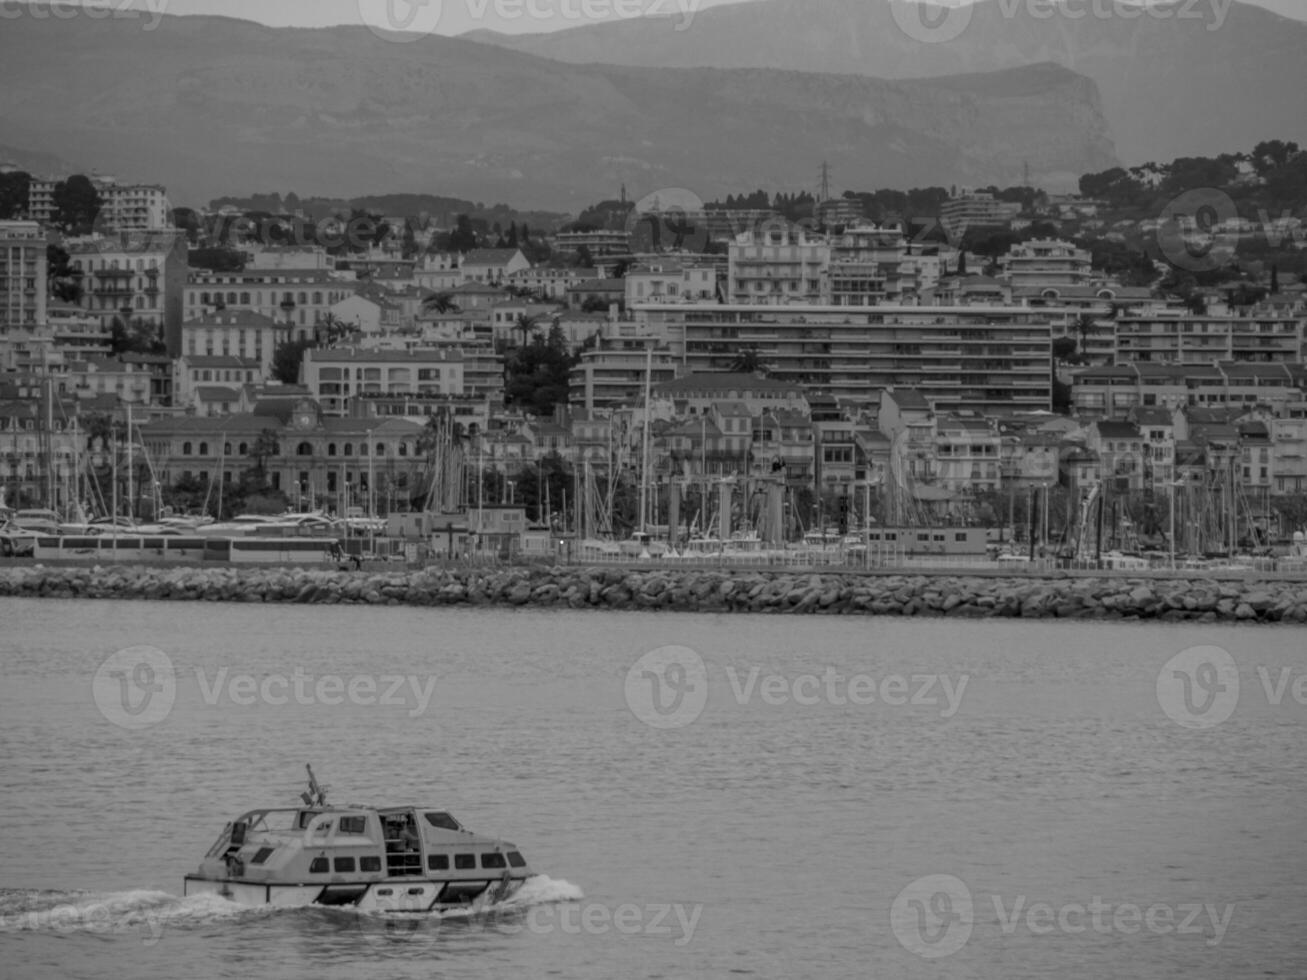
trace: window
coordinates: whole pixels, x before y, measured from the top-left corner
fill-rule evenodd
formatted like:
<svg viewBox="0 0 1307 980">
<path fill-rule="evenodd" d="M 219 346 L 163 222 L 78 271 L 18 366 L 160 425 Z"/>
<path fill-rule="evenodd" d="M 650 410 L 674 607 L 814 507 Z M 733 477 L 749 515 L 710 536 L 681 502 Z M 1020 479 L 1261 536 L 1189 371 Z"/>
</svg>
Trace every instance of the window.
<svg viewBox="0 0 1307 980">
<path fill-rule="evenodd" d="M 506 867 L 506 863 L 505 856 L 501 853 L 494 852 L 490 853 L 481 853 L 481 867 L 485 869 L 502 869 Z"/>
<path fill-rule="evenodd" d="M 456 820 L 447 812 L 425 812 L 424 817 L 431 826 L 444 829 L 454 830 L 458 830 L 462 829 Z"/>
<path fill-rule="evenodd" d="M 334 870 L 338 873 L 353 873 L 355 870 L 356 862 L 354 857 L 338 857 L 334 859 Z"/>
<path fill-rule="evenodd" d="M 312 456 L 312 446 L 307 442 L 301 442 L 298 446 L 296 452 L 296 456 Z"/>
<path fill-rule="evenodd" d="M 326 874 L 329 870 L 329 863 L 327 857 L 315 857 L 310 864 L 309 873 L 314 874 Z"/>
<path fill-rule="evenodd" d="M 520 853 L 516 851 L 510 851 L 507 855 L 508 863 L 510 867 L 517 868 L 523 867 L 527 864 Z"/>
<path fill-rule="evenodd" d="M 208 447 L 207 442 L 200 442 L 198 448 L 198 455 L 203 456 L 208 456 Z"/>
<path fill-rule="evenodd" d="M 268 847 L 264 847 L 259 849 L 251 860 L 251 864 L 262 865 L 273 852 L 274 848 Z"/>
<path fill-rule="evenodd" d="M 476 866 L 476 856 L 473 854 L 455 854 L 454 865 L 456 869 L 474 869 Z"/>
<path fill-rule="evenodd" d="M 192 455 L 192 443 L 188 441 L 183 443 L 182 450 L 182 455 L 187 456 Z"/>
<path fill-rule="evenodd" d="M 381 869 L 381 860 L 379 856 L 365 856 L 360 858 L 359 864 L 361 872 L 379 872 Z"/>
<path fill-rule="evenodd" d="M 428 869 L 434 871 L 444 871 L 449 869 L 449 860 L 447 855 L 439 854 L 432 854 L 428 856 Z"/>
<path fill-rule="evenodd" d="M 337 456 L 337 447 L 335 443 L 328 443 L 327 452 L 327 456 Z"/>
<path fill-rule="evenodd" d="M 352 816 L 342 816 L 339 821 L 339 833 L 360 834 L 365 833 L 366 823 L 366 817 L 359 815 Z"/>
</svg>

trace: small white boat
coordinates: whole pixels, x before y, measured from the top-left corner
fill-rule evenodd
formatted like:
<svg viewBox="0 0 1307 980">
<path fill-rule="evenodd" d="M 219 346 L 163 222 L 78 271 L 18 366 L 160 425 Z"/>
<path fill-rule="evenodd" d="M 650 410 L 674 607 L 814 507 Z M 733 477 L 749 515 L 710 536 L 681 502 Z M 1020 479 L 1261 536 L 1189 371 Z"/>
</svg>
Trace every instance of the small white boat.
<svg viewBox="0 0 1307 980">
<path fill-rule="evenodd" d="M 352 804 L 340 806 L 326 804 L 326 793 L 307 766 L 310 781 L 301 806 L 252 809 L 228 823 L 195 872 L 184 877 L 184 895 L 214 894 L 245 905 L 348 907 L 371 912 L 434 912 L 491 906 L 509 899 L 533 873 L 514 844 L 468 831 L 444 809 L 415 805 L 382 807 Z"/>
</svg>

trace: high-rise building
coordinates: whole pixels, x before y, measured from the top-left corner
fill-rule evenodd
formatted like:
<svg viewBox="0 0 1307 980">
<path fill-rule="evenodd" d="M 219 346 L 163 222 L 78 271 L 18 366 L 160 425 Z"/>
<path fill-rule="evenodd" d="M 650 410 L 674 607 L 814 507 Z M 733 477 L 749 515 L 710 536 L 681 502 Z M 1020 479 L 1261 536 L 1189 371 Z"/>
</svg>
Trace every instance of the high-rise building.
<svg viewBox="0 0 1307 980">
<path fill-rule="evenodd" d="M 46 237 L 39 224 L 33 221 L 0 221 L 0 331 L 23 327 L 45 326 L 46 318 L 47 272 Z"/>
</svg>

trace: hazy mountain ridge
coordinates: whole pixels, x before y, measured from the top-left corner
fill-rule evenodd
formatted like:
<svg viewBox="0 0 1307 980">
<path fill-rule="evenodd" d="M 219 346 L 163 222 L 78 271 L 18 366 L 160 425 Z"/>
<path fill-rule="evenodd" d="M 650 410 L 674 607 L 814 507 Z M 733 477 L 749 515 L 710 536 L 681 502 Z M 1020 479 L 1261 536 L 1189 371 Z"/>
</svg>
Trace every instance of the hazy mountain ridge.
<svg viewBox="0 0 1307 980">
<path fill-rule="evenodd" d="M 761 0 L 699 11 L 686 30 L 676 30 L 677 19 L 632 20 L 587 26 L 546 34 L 506 36 L 480 30 L 468 37 L 564 62 L 680 67 L 711 66 L 726 68 L 758 66 L 795 70 L 815 70 L 901 79 L 993 71 L 1050 61 L 1087 75 L 1097 83 L 1119 155 L 1129 164 L 1230 151 L 1266 139 L 1307 137 L 1307 103 L 1300 96 L 1307 84 L 1307 24 L 1246 4 L 1232 3 L 1222 22 L 1210 3 L 1174 4 L 1169 19 L 1148 13 L 1135 18 L 1096 18 L 1086 3 L 1077 6 L 1086 16 L 1033 16 L 1024 0 L 978 0 L 961 35 L 942 43 L 922 43 L 904 33 L 886 0 Z"/>
<path fill-rule="evenodd" d="M 223 18 L 169 17 L 152 33 L 129 21 L 9 20 L 0 36 L 0 131 L 5 142 L 131 179 L 166 183 L 178 204 L 256 188 L 335 197 L 425 189 L 449 196 L 566 209 L 612 194 L 623 181 L 634 196 L 665 187 L 688 187 L 705 198 L 755 187 L 811 188 L 819 162 L 829 160 L 844 187 L 1014 181 L 1028 159 L 1036 176 L 1065 179 L 1113 165 L 1115 157 L 1092 82 L 1055 66 L 1037 66 L 983 83 L 893 83 L 865 78 L 765 70 L 655 69 L 568 65 L 459 39 L 435 37 L 404 44 L 381 42 L 364 28 L 274 29 Z"/>
</svg>

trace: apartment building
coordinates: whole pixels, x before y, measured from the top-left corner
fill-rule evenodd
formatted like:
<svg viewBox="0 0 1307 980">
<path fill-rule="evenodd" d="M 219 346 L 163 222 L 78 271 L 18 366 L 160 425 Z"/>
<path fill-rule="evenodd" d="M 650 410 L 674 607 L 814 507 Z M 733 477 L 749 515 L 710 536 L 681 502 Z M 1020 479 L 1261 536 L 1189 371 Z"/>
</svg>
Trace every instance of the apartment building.
<svg viewBox="0 0 1307 980">
<path fill-rule="evenodd" d="M 315 268 L 288 269 L 279 267 L 266 269 L 247 269 L 241 272 L 214 272 L 207 270 L 195 270 L 189 274 L 183 290 L 183 309 L 186 320 L 195 320 L 220 310 L 239 310 L 261 315 L 285 325 L 291 339 L 313 339 L 315 327 L 322 324 L 335 306 L 355 294 L 358 285 L 331 272 Z"/>
<path fill-rule="evenodd" d="M 0 332 L 21 328 L 44 327 L 47 313 L 48 270 L 47 261 L 47 239 L 41 227 L 36 221 L 0 221 Z"/>
<path fill-rule="evenodd" d="M 642 398 L 647 375 L 656 386 L 676 378 L 676 365 L 669 351 L 657 347 L 653 339 L 642 340 L 601 339 L 594 348 L 581 351 L 578 362 L 569 372 L 569 404 L 589 411 L 637 402 Z M 652 355 L 647 353 L 647 347 L 654 347 Z"/>
<path fill-rule="evenodd" d="M 1088 250 L 1078 248 L 1072 243 L 1054 239 L 1036 239 L 1012 245 L 1003 261 L 1005 276 L 1016 294 L 1042 291 L 1049 288 L 1068 288 L 1088 285 L 1092 275 L 1091 256 Z"/>
<path fill-rule="evenodd" d="M 110 325 L 116 317 L 132 322 L 143 322 L 159 330 L 171 354 L 180 354 L 185 291 L 188 269 L 186 240 L 183 233 L 176 231 L 126 233 L 69 241 L 70 266 L 82 270 L 82 308 Z"/>
<path fill-rule="evenodd" d="M 463 356 L 456 350 L 414 350 L 364 349 L 350 348 L 312 349 L 305 351 L 301 369 L 301 381 L 320 405 L 324 414 L 334 416 L 350 416 L 352 399 L 366 395 L 417 395 L 444 396 L 465 394 Z"/>
<path fill-rule="evenodd" d="M 1020 204 L 1000 201 L 991 193 L 962 189 L 958 195 L 944 202 L 941 207 L 940 221 L 952 241 L 962 237 L 969 228 L 1004 228 L 1022 211 Z"/>
<path fill-rule="evenodd" d="M 881 391 L 898 386 L 917 389 L 941 411 L 1011 412 L 1051 408 L 1051 324 L 1063 311 L 1003 306 L 885 306 L 865 308 L 801 305 L 770 308 L 734 304 L 717 306 L 641 306 L 635 311 L 651 331 L 665 335 L 683 374 L 727 371 L 742 350 L 754 351 L 772 379 L 850 404 L 876 404 Z"/>
<path fill-rule="evenodd" d="M 730 303 L 738 305 L 775 305 L 824 303 L 828 296 L 828 278 L 831 261 L 830 247 L 825 240 L 782 221 L 772 221 L 755 231 L 743 233 L 729 245 L 727 297 Z"/>
<path fill-rule="evenodd" d="M 209 313 L 183 323 L 181 353 L 188 357 L 207 356 L 247 358 L 257 362 L 262 373 L 266 376 L 270 371 L 277 346 L 287 338 L 291 327 L 266 315 L 246 309 L 225 309 Z"/>
<path fill-rule="evenodd" d="M 717 298 L 717 276 L 714 267 L 690 265 L 672 261 L 657 261 L 638 265 L 627 270 L 625 277 L 625 294 L 627 309 L 635 304 L 648 302 L 673 303 L 711 302 Z"/>
<path fill-rule="evenodd" d="M 1304 364 L 1304 318 L 1291 314 L 1262 310 L 1246 314 L 1196 315 L 1183 311 L 1163 311 L 1145 315 L 1119 317 L 1116 327 L 1118 359 L 1122 361 L 1141 361 L 1185 365 L 1211 364 L 1220 361 L 1276 362 L 1292 364 Z"/>
</svg>

